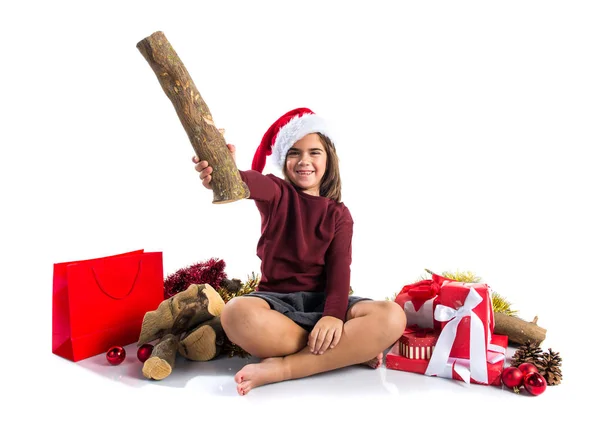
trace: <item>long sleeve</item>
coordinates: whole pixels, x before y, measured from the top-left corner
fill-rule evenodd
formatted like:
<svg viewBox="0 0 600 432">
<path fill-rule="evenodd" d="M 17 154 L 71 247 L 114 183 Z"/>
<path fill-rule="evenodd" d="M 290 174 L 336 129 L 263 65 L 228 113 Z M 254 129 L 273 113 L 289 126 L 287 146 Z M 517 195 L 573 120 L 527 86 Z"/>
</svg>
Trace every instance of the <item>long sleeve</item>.
<svg viewBox="0 0 600 432">
<path fill-rule="evenodd" d="M 246 183 L 250 191 L 250 199 L 261 202 L 269 203 L 279 199 L 281 196 L 281 188 L 270 176 L 266 176 L 256 171 L 251 170 L 245 171 L 239 171 L 242 180 Z"/>
<path fill-rule="evenodd" d="M 352 249 L 353 221 L 347 208 L 341 219 L 336 225 L 336 229 L 333 241 L 327 251 L 325 259 L 326 277 L 325 287 L 326 299 L 323 316 L 333 316 L 345 321 L 345 317 L 348 304 L 348 300 L 350 289 L 350 267 L 352 259 Z"/>
</svg>

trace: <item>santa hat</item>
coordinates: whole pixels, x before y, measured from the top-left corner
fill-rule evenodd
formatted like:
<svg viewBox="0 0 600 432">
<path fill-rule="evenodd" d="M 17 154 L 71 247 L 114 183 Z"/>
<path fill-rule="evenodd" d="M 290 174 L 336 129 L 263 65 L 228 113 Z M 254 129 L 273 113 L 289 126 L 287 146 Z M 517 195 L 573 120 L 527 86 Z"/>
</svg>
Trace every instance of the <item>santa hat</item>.
<svg viewBox="0 0 600 432">
<path fill-rule="evenodd" d="M 262 172 L 265 166 L 267 156 L 272 154 L 274 162 L 278 167 L 283 168 L 288 150 L 299 140 L 308 134 L 317 132 L 329 136 L 327 126 L 322 118 L 318 117 L 314 112 L 307 108 L 298 108 L 286 113 L 273 123 L 264 135 L 259 146 L 256 151 L 252 163 L 252 170 Z"/>
</svg>

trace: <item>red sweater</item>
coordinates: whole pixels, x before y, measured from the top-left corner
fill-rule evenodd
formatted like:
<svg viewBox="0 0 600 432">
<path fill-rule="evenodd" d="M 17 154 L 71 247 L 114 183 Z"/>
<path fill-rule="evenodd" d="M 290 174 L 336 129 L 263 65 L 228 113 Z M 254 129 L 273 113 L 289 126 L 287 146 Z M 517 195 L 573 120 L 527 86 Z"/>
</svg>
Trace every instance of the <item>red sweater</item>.
<svg viewBox="0 0 600 432">
<path fill-rule="evenodd" d="M 257 255 L 261 260 L 261 280 L 256 291 L 266 291 L 284 293 L 303 291 L 325 291 L 326 298 L 323 316 L 333 316 L 345 321 L 345 317 L 350 289 L 350 273 L 353 221 L 349 211 L 345 205 L 329 198 L 310 195 L 297 190 L 289 183 L 273 175 L 263 175 L 256 171 L 240 171 L 240 175 L 250 189 L 250 199 L 254 199 L 261 216 L 261 235 L 257 247 Z"/>
</svg>

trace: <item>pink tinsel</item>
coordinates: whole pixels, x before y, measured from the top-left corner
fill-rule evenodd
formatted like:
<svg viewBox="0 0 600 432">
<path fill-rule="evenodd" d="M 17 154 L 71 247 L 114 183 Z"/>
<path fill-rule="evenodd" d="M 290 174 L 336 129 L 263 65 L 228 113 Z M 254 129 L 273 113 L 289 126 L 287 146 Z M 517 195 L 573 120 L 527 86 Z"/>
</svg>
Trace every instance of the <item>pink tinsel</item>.
<svg viewBox="0 0 600 432">
<path fill-rule="evenodd" d="M 227 276 L 224 270 L 226 264 L 222 259 L 212 258 L 206 261 L 197 263 L 179 270 L 167 277 L 164 282 L 164 292 L 165 300 L 188 288 L 190 284 L 208 284 L 217 289 L 220 285 L 221 281 Z"/>
</svg>

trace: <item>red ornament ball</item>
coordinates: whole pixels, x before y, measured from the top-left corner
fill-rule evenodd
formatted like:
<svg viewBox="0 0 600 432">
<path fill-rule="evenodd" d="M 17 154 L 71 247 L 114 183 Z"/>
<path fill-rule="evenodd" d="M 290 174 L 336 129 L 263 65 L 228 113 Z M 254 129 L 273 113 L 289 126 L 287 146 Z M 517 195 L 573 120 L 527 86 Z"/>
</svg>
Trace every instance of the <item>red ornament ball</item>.
<svg viewBox="0 0 600 432">
<path fill-rule="evenodd" d="M 528 392 L 534 396 L 537 396 L 541 394 L 546 390 L 547 384 L 546 380 L 541 374 L 537 372 L 533 372 L 525 376 L 524 381 L 524 386 Z"/>
<path fill-rule="evenodd" d="M 524 376 L 522 372 L 519 368 L 515 367 L 509 367 L 505 368 L 502 374 L 502 380 L 504 384 L 508 387 L 512 388 L 515 393 L 519 393 L 519 388 L 523 384 L 523 380 Z"/>
<path fill-rule="evenodd" d="M 531 363 L 521 363 L 518 367 L 521 371 L 522 372 L 524 377 L 531 373 L 538 372 L 540 372 L 539 371 L 535 365 Z"/>
<path fill-rule="evenodd" d="M 113 346 L 107 351 L 106 356 L 108 362 L 112 365 L 119 365 L 125 360 L 126 356 L 126 352 L 124 348 L 120 346 Z"/>
<path fill-rule="evenodd" d="M 140 346 L 137 352 L 137 356 L 140 362 L 144 363 L 151 355 L 154 347 L 150 344 L 142 344 L 144 345 Z"/>
</svg>

